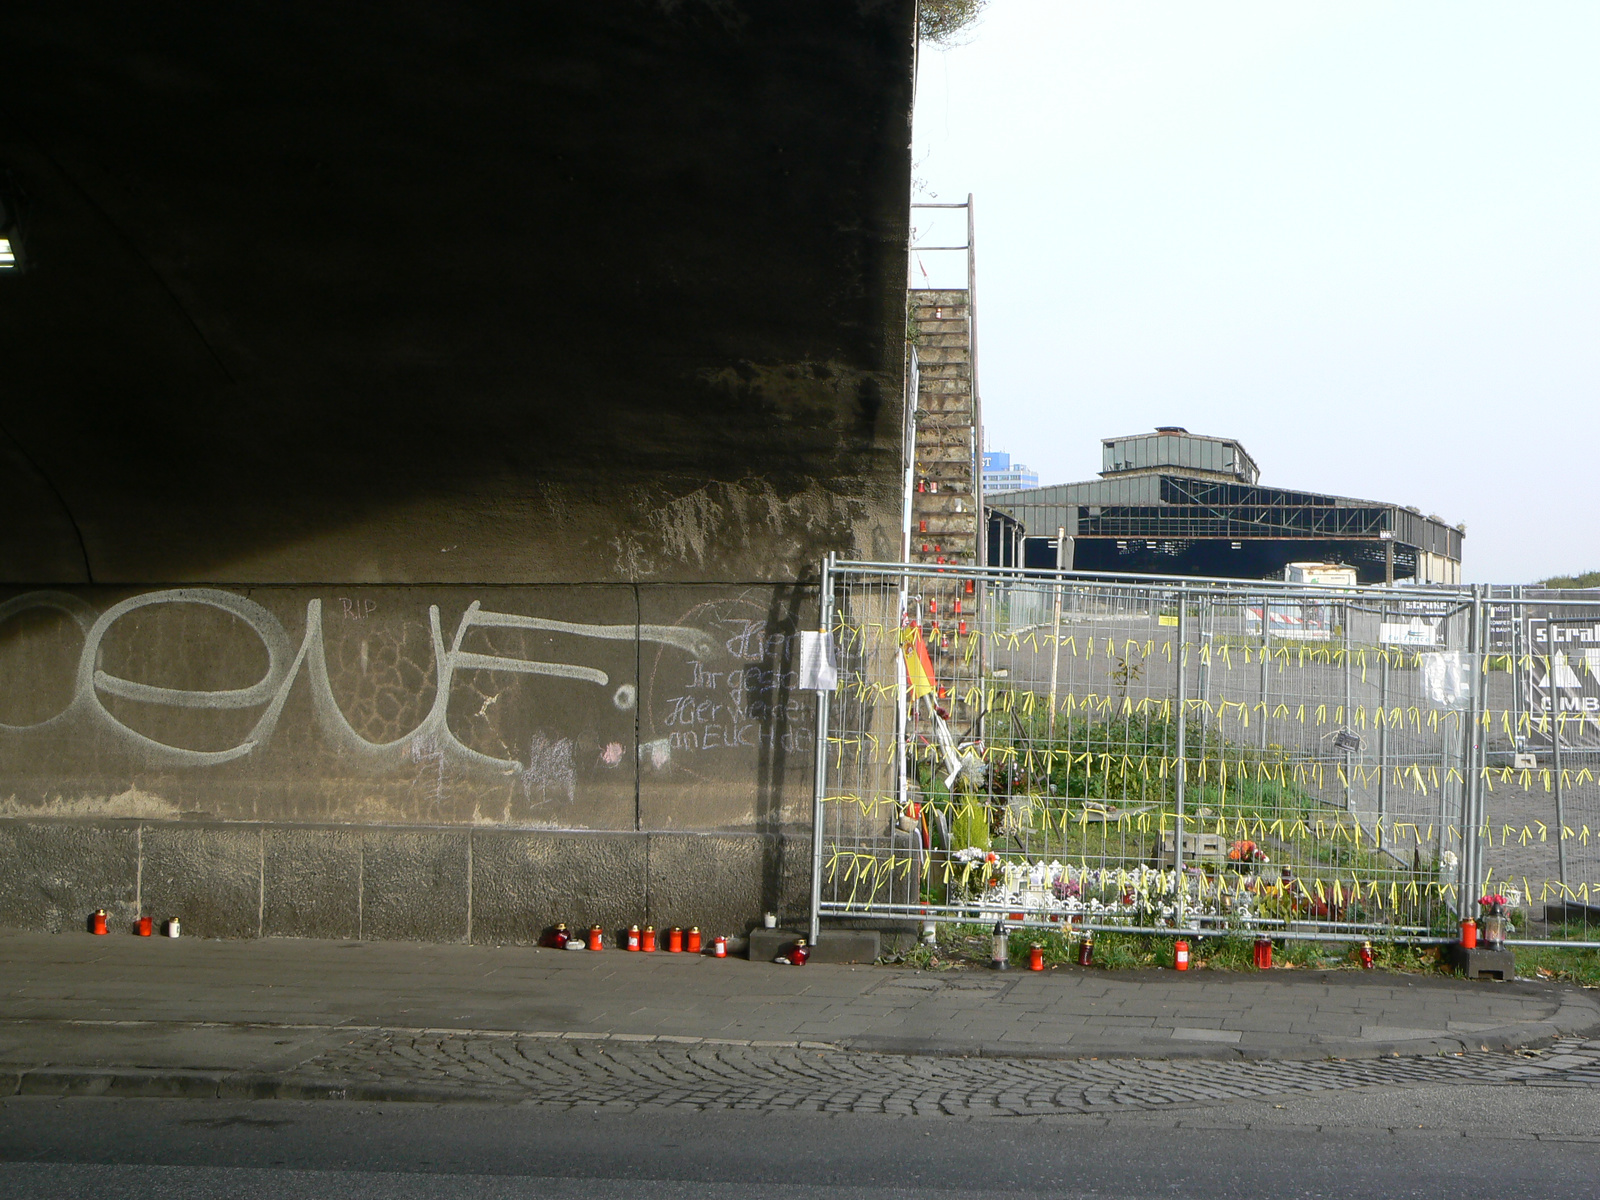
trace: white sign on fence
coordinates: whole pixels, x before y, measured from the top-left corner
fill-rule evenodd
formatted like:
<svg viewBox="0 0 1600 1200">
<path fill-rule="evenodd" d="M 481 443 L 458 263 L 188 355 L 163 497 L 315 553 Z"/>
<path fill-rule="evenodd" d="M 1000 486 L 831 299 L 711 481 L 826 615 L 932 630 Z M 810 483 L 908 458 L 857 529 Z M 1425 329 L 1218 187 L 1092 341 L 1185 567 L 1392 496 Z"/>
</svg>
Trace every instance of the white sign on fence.
<svg viewBox="0 0 1600 1200">
<path fill-rule="evenodd" d="M 1457 708 L 1465 704 L 1469 695 L 1469 676 L 1460 650 L 1422 654 L 1420 665 L 1424 693 L 1430 701 L 1442 707 Z"/>
<path fill-rule="evenodd" d="M 834 644 L 832 634 L 812 631 L 799 632 L 798 656 L 798 687 L 803 690 L 832 691 L 837 689 L 837 671 Z"/>
<path fill-rule="evenodd" d="M 1437 624 L 1426 622 L 1417 617 L 1407 622 L 1384 622 L 1380 624 L 1379 637 L 1380 643 L 1388 645 L 1421 646 L 1432 646 L 1437 644 Z"/>
</svg>

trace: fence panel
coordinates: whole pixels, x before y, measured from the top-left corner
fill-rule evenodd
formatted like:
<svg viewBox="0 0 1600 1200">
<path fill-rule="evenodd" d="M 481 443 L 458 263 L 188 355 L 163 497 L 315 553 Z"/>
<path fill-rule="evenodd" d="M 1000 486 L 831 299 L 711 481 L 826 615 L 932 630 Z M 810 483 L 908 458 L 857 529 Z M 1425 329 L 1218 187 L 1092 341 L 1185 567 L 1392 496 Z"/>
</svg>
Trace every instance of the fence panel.
<svg viewBox="0 0 1600 1200">
<path fill-rule="evenodd" d="M 1485 892 L 1506 896 L 1514 924 L 1513 940 L 1600 943 L 1600 727 L 1600 603 L 1592 596 L 1516 590 L 1516 594 L 1486 602 L 1486 655 L 1483 665 L 1486 702 L 1480 719 L 1484 749 L 1482 764 L 1483 818 L 1475 832 L 1481 844 Z"/>
<path fill-rule="evenodd" d="M 875 919 L 1009 920 L 1125 929 L 1260 930 L 1287 937 L 1452 936 L 1458 913 L 1475 910 L 1478 879 L 1504 879 L 1513 860 L 1502 836 L 1480 845 L 1479 828 L 1504 814 L 1487 790 L 1485 720 L 1497 701 L 1496 655 L 1484 653 L 1486 610 L 1475 593 L 1404 588 L 1328 588 L 1184 579 L 1097 579 L 1043 573 L 830 562 L 828 623 L 839 651 L 840 681 L 820 743 L 816 914 Z"/>
</svg>

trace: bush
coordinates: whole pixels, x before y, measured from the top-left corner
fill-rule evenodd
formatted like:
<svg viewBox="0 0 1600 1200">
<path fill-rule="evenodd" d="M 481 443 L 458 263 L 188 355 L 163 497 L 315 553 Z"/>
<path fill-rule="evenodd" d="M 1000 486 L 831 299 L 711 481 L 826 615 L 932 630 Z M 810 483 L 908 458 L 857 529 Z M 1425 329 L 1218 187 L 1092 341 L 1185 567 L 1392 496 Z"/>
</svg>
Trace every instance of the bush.
<svg viewBox="0 0 1600 1200">
<path fill-rule="evenodd" d="M 975 21 L 988 0 L 920 0 L 918 12 L 919 36 L 933 45 L 943 47 L 956 44 L 956 36 Z"/>
</svg>

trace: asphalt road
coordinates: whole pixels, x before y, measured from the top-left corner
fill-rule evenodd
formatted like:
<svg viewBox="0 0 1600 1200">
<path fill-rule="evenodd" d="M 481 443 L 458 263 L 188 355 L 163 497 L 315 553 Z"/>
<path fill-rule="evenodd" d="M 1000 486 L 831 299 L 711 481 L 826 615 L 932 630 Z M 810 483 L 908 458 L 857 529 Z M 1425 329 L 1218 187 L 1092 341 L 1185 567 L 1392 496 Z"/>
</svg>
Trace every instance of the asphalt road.
<svg viewBox="0 0 1600 1200">
<path fill-rule="evenodd" d="M 519 1106 L 13 1098 L 0 1103 L 0 1196 L 48 1200 L 99 1196 L 311 1200 L 323 1197 L 583 1197 L 587 1199 L 691 1197 L 790 1200 L 820 1196 L 881 1200 L 962 1193 L 1033 1197 L 1414 1197 L 1595 1196 L 1600 1165 L 1600 1089 L 1451 1085 L 1190 1106 L 1177 1111 L 976 1120 L 661 1110 L 590 1112 Z"/>
</svg>

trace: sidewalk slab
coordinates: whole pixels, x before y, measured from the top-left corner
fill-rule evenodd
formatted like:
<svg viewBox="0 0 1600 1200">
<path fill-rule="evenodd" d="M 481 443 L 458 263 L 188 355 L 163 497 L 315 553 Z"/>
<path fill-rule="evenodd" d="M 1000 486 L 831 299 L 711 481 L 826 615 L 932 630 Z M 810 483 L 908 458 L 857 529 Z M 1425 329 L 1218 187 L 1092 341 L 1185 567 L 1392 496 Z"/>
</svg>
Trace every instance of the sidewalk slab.
<svg viewBox="0 0 1600 1200">
<path fill-rule="evenodd" d="M 21 934 L 0 936 L 0 1073 L 0 1093 L 44 1088 L 63 1093 L 102 1086 L 140 1094 L 276 1094 L 305 1065 L 386 1030 L 491 1037 L 549 1037 L 574 1046 L 763 1044 L 940 1057 L 1350 1059 L 1534 1047 L 1565 1037 L 1600 1036 L 1600 1002 L 1583 989 L 1541 982 L 1490 983 L 1356 971 L 1191 972 L 1060 969 L 1042 973 L 920 972 L 903 968 L 818 964 L 797 968 L 730 958 L 556 951 L 535 948 L 267 939 L 236 942 Z"/>
</svg>

